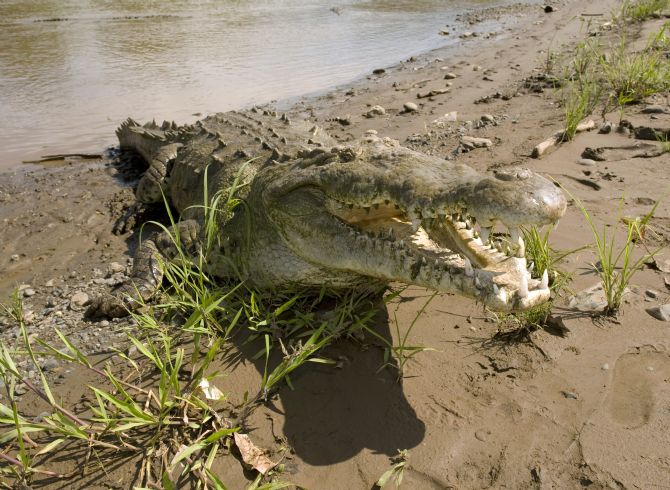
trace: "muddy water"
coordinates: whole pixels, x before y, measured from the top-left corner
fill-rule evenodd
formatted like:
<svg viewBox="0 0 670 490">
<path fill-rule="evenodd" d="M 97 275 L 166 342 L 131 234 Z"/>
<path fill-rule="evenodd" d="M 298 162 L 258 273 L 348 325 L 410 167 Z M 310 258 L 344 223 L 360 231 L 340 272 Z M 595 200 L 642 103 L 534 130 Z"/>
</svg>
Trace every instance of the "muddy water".
<svg viewBox="0 0 670 490">
<path fill-rule="evenodd" d="M 376 67 L 388 65 L 415 54 L 453 41 L 437 33 L 463 9 L 505 3 L 501 1 L 393 0 L 175 0 L 168 2 L 151 0 L 5 0 L 0 2 L 0 170 L 46 153 L 99 151 L 114 141 L 113 129 L 128 115 L 140 120 L 155 118 L 189 122 L 197 118 L 194 114 L 233 109 L 321 90 L 354 79 Z"/>
</svg>

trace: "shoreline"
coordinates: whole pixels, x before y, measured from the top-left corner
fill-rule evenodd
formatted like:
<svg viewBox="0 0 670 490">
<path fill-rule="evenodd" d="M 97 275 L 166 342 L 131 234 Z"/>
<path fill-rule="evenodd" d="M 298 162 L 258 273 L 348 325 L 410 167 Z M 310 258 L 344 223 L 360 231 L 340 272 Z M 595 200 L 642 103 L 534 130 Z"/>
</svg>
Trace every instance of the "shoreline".
<svg viewBox="0 0 670 490">
<path fill-rule="evenodd" d="M 447 36 L 441 36 L 435 33 L 435 37 L 444 39 L 444 44 L 426 51 L 421 50 L 407 56 L 419 58 L 438 52 L 458 52 L 477 36 L 466 42 L 458 37 L 462 32 L 471 31 L 476 33 L 481 29 L 485 35 L 488 29 L 507 30 L 504 26 L 512 21 L 515 14 L 541 9 L 537 0 L 528 0 L 524 2 L 516 2 L 504 6 L 482 7 L 459 7 L 459 13 L 455 13 L 449 20 Z M 114 127 L 110 127 L 107 136 L 87 131 L 89 138 L 82 141 L 80 145 L 70 143 L 53 145 L 40 150 L 36 149 L 24 152 L 18 161 L 14 158 L 0 163 L 0 174 L 21 169 L 25 161 L 38 160 L 46 154 L 66 154 L 70 152 L 89 153 L 101 153 L 110 146 L 103 147 L 96 145 L 95 141 L 107 140 L 114 147 L 117 143 L 113 134 L 115 128 L 122 120 L 121 118 Z M 370 66 L 369 70 L 361 72 L 346 81 L 301 94 L 258 103 L 244 105 L 240 107 L 231 107 L 232 110 L 247 110 L 255 105 L 266 106 L 275 106 L 283 110 L 288 110 L 303 101 L 308 101 L 326 95 L 343 87 L 349 87 L 363 83 L 374 69 L 383 68 L 388 72 L 392 72 L 402 66 L 404 61 L 399 59 L 386 66 Z M 190 124 L 212 112 L 203 111 L 201 116 L 194 116 L 191 109 L 176 112 L 188 112 L 189 117 L 175 118 L 179 124 Z M 123 115 L 142 120 L 135 112 Z M 110 117 L 101 112 L 100 120 Z M 215 113 L 222 111 L 217 107 L 212 107 Z M 43 143 L 36 141 L 35 146 L 39 146 Z M 149 120 L 157 116 L 151 113 Z M 473 25 L 479 29 L 467 27 Z M 75 136 L 75 141 L 81 137 Z"/>
<path fill-rule="evenodd" d="M 387 469 L 397 450 L 409 450 L 404 486 L 421 490 L 452 488 L 572 488 L 588 482 L 589 489 L 651 487 L 670 480 L 666 437 L 670 416 L 664 408 L 670 403 L 670 342 L 667 325 L 647 313 L 648 308 L 670 302 L 670 275 L 649 265 L 636 275 L 617 319 L 599 321 L 567 309 L 567 297 L 558 299 L 553 314 L 561 328 L 532 328 L 514 341 L 506 321 L 467 299 L 444 295 L 436 297 L 411 333 L 410 345 L 431 347 L 408 362 L 402 386 L 392 369 L 378 369 L 384 362 L 383 345 L 342 340 L 328 348 L 327 357 L 338 360 L 338 368 L 307 366 L 296 371 L 293 390 L 284 388 L 247 420 L 254 443 L 277 454 L 284 445 L 291 448 L 285 461 L 285 479 L 307 488 L 370 488 Z M 596 0 L 585 6 L 575 0 L 552 2 L 553 12 L 534 11 L 515 20 L 519 27 L 508 36 L 468 39 L 458 49 L 438 48 L 325 92 L 301 97 L 286 109 L 290 117 L 309 120 L 343 143 L 372 130 L 412 148 L 485 171 L 519 164 L 556 180 L 587 207 L 597 225 L 616 230 L 619 201 L 626 217 L 643 216 L 667 190 L 670 183 L 663 173 L 670 160 L 670 154 L 638 159 L 628 148 L 640 142 L 629 133 L 586 131 L 537 159 L 530 157 L 534 146 L 564 127 L 564 113 L 557 90 L 537 80 L 553 59 L 570 58 L 576 44 L 589 36 L 585 29 L 607 21 L 620 1 Z M 107 358 L 113 348 L 128 352 L 124 329 L 133 327 L 128 318 L 93 322 L 82 320 L 81 292 L 92 298 L 126 279 L 140 232 L 116 237 L 111 232 L 113 222 L 133 200 L 134 178 L 124 160 L 117 165 L 111 157 L 92 163 L 66 159 L 61 167 L 0 173 L 0 217 L 6 230 L 0 243 L 1 297 L 19 285 L 29 317 L 30 335 L 56 342 L 55 326 L 95 359 Z M 233 345 L 244 360 L 217 381 L 230 398 L 225 402 L 235 408 L 264 375 L 242 346 Z M 382 336 L 396 341 L 394 319 L 406 329 L 428 298 L 422 289 L 410 288 L 382 314 L 376 327 Z M 574 250 L 594 241 L 581 213 L 572 202 L 550 241 L 557 250 Z M 670 127 L 667 93 L 626 109 L 632 126 Z M 85 373 L 59 363 L 46 374 L 56 382 L 57 395 L 76 404 L 91 382 Z M 590 264 L 598 261 L 591 250 L 570 254 L 561 266 L 572 273 L 571 288 L 578 292 L 598 282 Z M 651 221 L 652 246 L 670 245 L 670 203 L 664 198 Z M 230 488 L 245 488 L 250 482 L 235 458 L 225 458 L 218 470 Z M 657 18 L 632 31 L 631 46 L 641 45 L 668 20 Z M 125 482 L 132 478 L 136 461 L 97 477 Z M 9 347 L 20 340 L 15 328 L 0 318 L 0 339 Z M 606 160 L 580 164 L 585 148 L 606 148 Z M 463 151 L 462 136 L 488 139 L 490 146 Z M 32 416 L 45 408 L 27 394 L 23 400 Z M 93 475 L 81 479 L 80 488 L 99 483 Z M 661 106 L 666 112 L 644 113 L 651 104 Z M 581 11 L 602 17 L 581 22 Z M 615 125 L 620 117 L 615 111 L 604 116 Z M 402 109 L 407 102 L 417 105 L 415 110 Z"/>
</svg>

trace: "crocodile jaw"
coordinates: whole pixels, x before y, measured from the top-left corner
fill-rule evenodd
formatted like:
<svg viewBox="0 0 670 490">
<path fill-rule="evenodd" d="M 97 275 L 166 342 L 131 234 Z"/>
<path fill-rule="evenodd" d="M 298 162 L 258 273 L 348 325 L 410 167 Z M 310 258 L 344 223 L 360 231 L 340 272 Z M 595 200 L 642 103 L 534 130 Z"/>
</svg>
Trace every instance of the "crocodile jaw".
<svg viewBox="0 0 670 490">
<path fill-rule="evenodd" d="M 351 274 L 353 284 L 360 284 L 361 275 L 389 282 L 401 282 L 422 286 L 442 292 L 458 294 L 478 300 L 495 311 L 513 311 L 526 309 L 547 301 L 550 295 L 547 281 L 531 279 L 523 252 L 523 243 L 515 248 L 507 247 L 510 255 L 499 251 L 494 243 L 484 244 L 467 222 L 445 217 L 441 219 L 428 219 L 412 223 L 401 210 L 396 210 L 394 205 L 355 209 L 326 197 L 314 188 L 295 192 L 288 196 L 281 213 L 274 216 L 273 222 L 282 224 L 278 230 L 293 253 L 310 263 L 337 272 L 340 282 L 342 271 Z M 300 202 L 299 209 L 292 206 L 292 202 Z M 295 282 L 305 282 L 296 277 Z"/>
</svg>

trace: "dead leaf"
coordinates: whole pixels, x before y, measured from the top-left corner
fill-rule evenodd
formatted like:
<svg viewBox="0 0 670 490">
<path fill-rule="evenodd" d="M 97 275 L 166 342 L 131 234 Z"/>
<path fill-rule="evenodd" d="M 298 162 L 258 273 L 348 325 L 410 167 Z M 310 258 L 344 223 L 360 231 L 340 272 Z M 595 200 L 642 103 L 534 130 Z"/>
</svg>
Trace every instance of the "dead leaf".
<svg viewBox="0 0 670 490">
<path fill-rule="evenodd" d="M 255 469 L 260 473 L 264 475 L 278 464 L 273 462 L 264 454 L 266 453 L 252 443 L 248 435 L 244 434 L 240 434 L 236 432 L 234 435 L 234 441 L 239 450 L 245 464 Z"/>
<path fill-rule="evenodd" d="M 203 378 L 200 382 L 199 386 L 203 393 L 205 397 L 210 400 L 219 400 L 224 397 L 224 393 L 215 386 L 210 384 L 208 380 Z"/>
</svg>

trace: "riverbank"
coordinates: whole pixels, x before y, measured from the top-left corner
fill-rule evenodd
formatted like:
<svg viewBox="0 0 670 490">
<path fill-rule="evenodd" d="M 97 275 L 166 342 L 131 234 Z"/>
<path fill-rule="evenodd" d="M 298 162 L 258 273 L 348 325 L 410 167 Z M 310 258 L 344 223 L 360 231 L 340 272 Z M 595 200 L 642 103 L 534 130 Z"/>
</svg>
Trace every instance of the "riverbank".
<svg viewBox="0 0 670 490">
<path fill-rule="evenodd" d="M 284 458 L 285 470 L 280 478 L 309 489 L 371 488 L 399 450 L 408 450 L 403 487 L 415 489 L 462 488 L 663 488 L 670 479 L 667 431 L 670 424 L 670 357 L 669 324 L 655 319 L 645 310 L 669 301 L 668 274 L 648 266 L 635 276 L 619 317 L 595 321 L 557 301 L 555 327 L 505 337 L 505 324 L 469 300 L 451 296 L 435 297 L 412 331 L 409 343 L 436 349 L 419 353 L 405 367 L 402 386 L 392 369 L 381 369 L 384 351 L 373 343 L 338 342 L 327 351 L 329 358 L 338 360 L 338 369 L 309 363 L 292 375 L 293 390 L 283 387 L 277 396 L 252 414 L 245 428 L 256 445 Z M 597 0 L 586 5 L 576 1 L 554 2 L 550 13 L 538 7 L 485 11 L 470 19 L 475 33 L 480 22 L 513 12 L 518 16 L 514 32 L 462 36 L 460 47 L 428 52 L 320 96 L 305 98 L 287 109 L 292 118 L 309 119 L 343 142 L 373 130 L 420 151 L 465 163 L 483 171 L 518 163 L 557 180 L 587 207 L 598 226 L 617 223 L 616 212 L 623 194 L 623 216 L 643 216 L 670 188 L 666 176 L 669 154 L 645 158 L 636 157 L 634 133 L 583 132 L 539 159 L 530 158 L 535 146 L 563 127 L 564 110 L 558 105 L 559 93 L 547 82 L 546 73 L 572 54 L 577 43 L 592 34 L 604 44 L 610 43 L 608 23 L 620 2 Z M 55 342 L 54 326 L 97 360 L 105 360 L 115 348 L 129 353 L 124 328 L 131 326 L 127 320 L 88 322 L 81 318 L 85 300 L 125 280 L 138 236 L 113 236 L 112 223 L 133 200 L 134 176 L 111 155 L 95 162 L 66 159 L 55 168 L 3 175 L 0 190 L 2 297 L 19 285 L 28 315 L 30 335 Z M 137 457 L 101 467 L 94 464 L 77 481 L 51 482 L 50 488 L 129 488 L 138 474 Z M 97 382 L 91 374 L 61 362 L 43 362 L 57 396 L 75 405 L 88 397 L 86 384 Z M 255 392 L 262 376 L 251 354 L 217 381 L 232 407 L 242 402 L 245 392 Z M 670 109 L 666 92 L 624 110 L 632 127 L 670 128 Z M 578 208 L 572 204 L 551 239 L 555 249 L 572 250 L 594 241 Z M 394 313 L 402 329 L 408 326 L 427 299 L 426 291 L 411 289 L 379 319 L 379 330 L 395 338 Z M 591 251 L 583 250 L 569 256 L 561 266 L 573 274 L 571 286 L 576 292 L 597 283 Z M 666 246 L 670 240 L 670 204 L 662 199 L 650 224 L 651 247 Z M 215 470 L 229 488 L 244 488 L 254 476 L 242 471 L 239 459 L 222 457 Z M 658 32 L 667 18 L 629 26 L 629 49 L 642 49 L 651 33 Z M 29 417 L 39 416 L 46 408 L 22 385 L 22 403 Z M 80 462 L 72 456 L 63 462 L 55 452 L 43 467 L 67 472 Z M 14 345 L 20 332 L 6 319 L 0 326 L 0 336 L 6 345 Z M 603 148 L 604 161 L 579 162 L 586 148 Z M 464 145 L 462 135 L 489 140 L 479 148 Z M 617 126 L 619 113 L 604 115 Z M 26 359 L 18 367 L 30 370 Z"/>
</svg>

